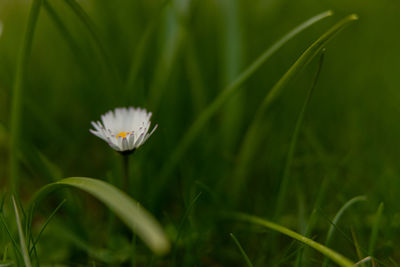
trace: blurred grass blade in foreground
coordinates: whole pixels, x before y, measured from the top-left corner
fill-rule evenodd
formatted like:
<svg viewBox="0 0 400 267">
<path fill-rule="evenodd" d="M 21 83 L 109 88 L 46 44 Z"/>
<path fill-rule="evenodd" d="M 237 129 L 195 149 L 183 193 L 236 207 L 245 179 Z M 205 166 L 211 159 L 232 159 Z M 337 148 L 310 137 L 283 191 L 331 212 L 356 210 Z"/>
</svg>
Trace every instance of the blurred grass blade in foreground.
<svg viewBox="0 0 400 267">
<path fill-rule="evenodd" d="M 48 194 L 61 187 L 68 186 L 78 188 L 90 194 L 98 199 L 108 206 L 113 212 L 115 212 L 124 223 L 141 238 L 154 253 L 162 255 L 167 253 L 170 248 L 170 244 L 164 232 L 158 222 L 147 211 L 140 207 L 140 205 L 126 194 L 108 183 L 93 178 L 77 177 L 73 177 L 60 180 L 60 181 L 46 185 L 41 190 L 37 192 L 33 198 L 28 215 L 29 219 L 28 223 L 31 223 L 35 208 L 43 198 L 47 196 Z"/>
</svg>

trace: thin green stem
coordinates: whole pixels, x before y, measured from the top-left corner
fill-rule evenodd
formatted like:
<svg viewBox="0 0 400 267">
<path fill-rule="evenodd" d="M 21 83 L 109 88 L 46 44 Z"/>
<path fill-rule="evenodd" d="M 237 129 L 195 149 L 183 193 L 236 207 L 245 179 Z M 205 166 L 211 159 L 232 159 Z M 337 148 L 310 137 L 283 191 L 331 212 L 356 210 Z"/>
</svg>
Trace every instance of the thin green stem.
<svg viewBox="0 0 400 267">
<path fill-rule="evenodd" d="M 16 255 L 21 258 L 22 258 L 22 254 L 20 249 L 16 241 L 11 233 L 11 232 L 6 222 L 5 218 L 2 211 L 1 213 L 0 211 L 0 221 L 4 228 L 13 245 L 14 250 L 16 251 Z"/>
<path fill-rule="evenodd" d="M 18 189 L 19 174 L 18 161 L 18 151 L 21 131 L 22 109 L 22 105 L 23 89 L 25 85 L 25 80 L 27 71 L 28 61 L 32 48 L 33 39 L 35 30 L 41 7 L 42 0 L 33 0 L 30 11 L 26 30 L 18 59 L 15 79 L 13 87 L 13 93 L 11 107 L 11 115 L 10 122 L 11 120 L 10 139 L 10 152 L 9 171 L 11 188 L 13 192 L 17 193 Z"/>
<path fill-rule="evenodd" d="M 123 154 L 122 157 L 123 176 L 123 178 L 122 185 L 125 192 L 130 193 L 130 187 L 129 170 L 129 155 Z"/>
<path fill-rule="evenodd" d="M 230 233 L 230 235 L 236 245 L 241 253 L 245 261 L 247 266 L 249 267 L 253 267 L 253 265 L 250 260 L 240 243 L 233 233 Z"/>
<path fill-rule="evenodd" d="M 356 197 L 355 197 L 346 202 L 337 213 L 334 218 L 329 229 L 328 233 L 326 238 L 325 245 L 328 246 L 330 245 L 333 234 L 335 230 L 340 219 L 346 210 L 352 206 L 353 205 L 361 201 L 365 201 L 367 197 L 363 196 L 358 196 Z M 328 266 L 328 260 L 326 257 L 325 259 L 322 266 L 324 267 Z"/>
<path fill-rule="evenodd" d="M 303 104 L 300 112 L 298 116 L 294 130 L 291 139 L 283 173 L 279 190 L 278 197 L 275 214 L 275 219 L 278 218 L 283 208 L 283 204 L 287 194 L 289 183 L 290 172 L 298 139 L 300 133 L 301 127 L 303 123 L 305 114 L 313 92 L 316 86 L 322 67 L 324 59 L 325 51 L 324 49 L 321 54 L 318 66 L 311 86 L 307 93 L 306 97 Z"/>
<path fill-rule="evenodd" d="M 66 199 L 64 199 L 55 209 L 50 215 L 45 222 L 42 227 L 38 235 L 34 241 L 32 242 L 32 246 L 30 250 L 30 253 L 32 253 L 40 239 L 43 233 L 47 226 L 56 214 L 58 211 L 63 205 L 66 201 Z"/>
</svg>

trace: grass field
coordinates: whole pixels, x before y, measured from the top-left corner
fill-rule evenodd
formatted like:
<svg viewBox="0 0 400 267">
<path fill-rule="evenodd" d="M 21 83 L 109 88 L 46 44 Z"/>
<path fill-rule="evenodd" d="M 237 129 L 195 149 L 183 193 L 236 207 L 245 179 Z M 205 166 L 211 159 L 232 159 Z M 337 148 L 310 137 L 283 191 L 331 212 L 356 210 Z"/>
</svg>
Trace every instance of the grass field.
<svg viewBox="0 0 400 267">
<path fill-rule="evenodd" d="M 152 0 L 118 1 L 96 0 L 0 0 L 0 266 L 337 266 L 400 266 L 400 125 L 398 121 L 400 113 L 400 37 L 398 33 L 400 2 L 393 0 L 316 1 L 260 0 Z M 117 152 L 90 132 L 92 121 L 98 121 L 107 111 L 130 106 L 144 108 L 152 113 L 151 124 L 159 126 L 145 143 L 128 156 Z"/>
</svg>

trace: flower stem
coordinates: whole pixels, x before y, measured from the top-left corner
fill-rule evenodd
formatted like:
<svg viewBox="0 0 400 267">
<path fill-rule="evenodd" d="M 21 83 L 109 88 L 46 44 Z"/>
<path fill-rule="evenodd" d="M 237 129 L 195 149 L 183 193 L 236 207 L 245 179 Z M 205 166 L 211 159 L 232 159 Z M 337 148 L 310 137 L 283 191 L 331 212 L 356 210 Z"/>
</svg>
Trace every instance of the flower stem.
<svg viewBox="0 0 400 267">
<path fill-rule="evenodd" d="M 129 173 L 129 155 L 125 154 L 122 155 L 123 159 L 123 174 L 122 189 L 129 194 L 130 190 Z"/>
</svg>

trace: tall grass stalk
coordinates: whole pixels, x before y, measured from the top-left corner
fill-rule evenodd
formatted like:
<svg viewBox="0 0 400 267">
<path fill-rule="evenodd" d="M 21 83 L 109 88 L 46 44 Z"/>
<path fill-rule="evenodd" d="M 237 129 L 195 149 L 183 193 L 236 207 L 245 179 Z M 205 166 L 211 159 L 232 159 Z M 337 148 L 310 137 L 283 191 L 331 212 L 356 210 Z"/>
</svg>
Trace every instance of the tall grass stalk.
<svg viewBox="0 0 400 267">
<path fill-rule="evenodd" d="M 288 191 L 290 172 L 298 139 L 303 122 L 305 114 L 313 92 L 318 80 L 324 60 L 325 50 L 323 50 L 320 57 L 319 64 L 310 88 L 308 91 L 300 112 L 298 116 L 294 130 L 291 139 L 288 152 L 286 158 L 285 164 L 278 193 L 278 196 L 275 213 L 275 218 L 278 218 L 282 210 L 286 196 Z"/>
<path fill-rule="evenodd" d="M 280 225 L 258 217 L 241 213 L 234 213 L 229 215 L 227 215 L 234 219 L 247 222 L 254 224 L 263 226 L 274 231 L 276 231 L 292 238 L 299 241 L 312 248 L 318 251 L 324 255 L 328 257 L 333 261 L 340 266 L 347 267 L 353 267 L 354 263 L 345 257 L 329 248 L 315 241 L 297 233 L 285 227 Z"/>
<path fill-rule="evenodd" d="M 229 85 L 216 97 L 212 103 L 208 105 L 204 111 L 199 115 L 189 128 L 176 148 L 163 166 L 160 174 L 158 184 L 153 191 L 153 195 L 151 199 L 158 198 L 168 182 L 169 182 L 169 175 L 175 168 L 187 150 L 206 124 L 221 107 L 229 99 L 240 89 L 244 82 L 248 80 L 266 61 L 286 43 L 304 30 L 321 20 L 332 15 L 332 11 L 327 11 L 313 17 L 301 24 L 285 35 L 270 47 L 266 50 Z"/>
<path fill-rule="evenodd" d="M 42 0 L 33 0 L 30 10 L 27 25 L 18 59 L 16 73 L 13 87 L 13 91 L 11 107 L 11 116 L 10 120 L 11 124 L 10 135 L 10 149 L 9 172 L 10 181 L 12 192 L 13 190 L 16 194 L 18 190 L 19 171 L 18 164 L 18 155 L 21 131 L 22 109 L 23 98 L 24 93 L 23 91 L 26 84 L 25 82 L 29 57 L 31 52 L 34 34 L 41 7 Z"/>
<path fill-rule="evenodd" d="M 346 17 L 332 27 L 320 37 L 310 46 L 305 51 L 274 86 L 272 88 L 264 98 L 247 130 L 238 154 L 239 156 L 239 160 L 234 174 L 234 178 L 232 181 L 232 196 L 238 196 L 243 185 L 248 172 L 248 165 L 255 153 L 259 142 L 258 135 L 262 127 L 263 119 L 266 111 L 281 93 L 283 89 L 298 73 L 304 69 L 308 64 L 324 47 L 333 37 L 352 22 L 358 19 L 357 15 L 353 14 Z"/>
<path fill-rule="evenodd" d="M 14 196 L 12 196 L 12 201 L 14 209 L 19 236 L 20 241 L 20 245 L 23 257 L 24 263 L 26 267 L 30 267 L 32 266 L 29 254 L 27 247 L 23 230 L 20 216 L 16 201 L 15 200 Z"/>
<path fill-rule="evenodd" d="M 240 0 L 224 0 L 220 1 L 222 22 L 222 33 L 221 33 L 223 41 L 222 48 L 222 63 L 223 69 L 222 71 L 223 85 L 230 84 L 241 72 L 243 61 L 243 48 L 244 44 L 242 36 L 242 32 L 240 10 Z M 237 129 L 240 129 L 243 123 L 245 102 L 244 91 L 240 90 L 227 102 L 222 112 L 221 127 L 221 132 L 223 149 L 228 151 L 232 149 L 238 138 L 240 133 Z"/>
</svg>

